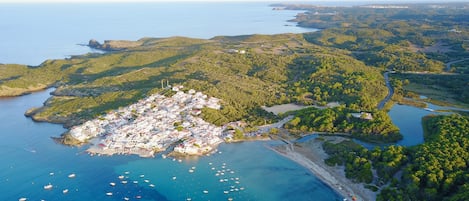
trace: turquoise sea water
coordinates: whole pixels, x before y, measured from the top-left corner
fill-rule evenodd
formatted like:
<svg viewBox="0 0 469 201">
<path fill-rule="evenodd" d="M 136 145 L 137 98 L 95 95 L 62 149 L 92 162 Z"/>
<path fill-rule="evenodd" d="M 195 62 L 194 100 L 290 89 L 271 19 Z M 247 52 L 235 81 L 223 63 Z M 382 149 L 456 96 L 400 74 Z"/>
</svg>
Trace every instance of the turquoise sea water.
<svg viewBox="0 0 469 201">
<path fill-rule="evenodd" d="M 134 156 L 92 157 L 84 153 L 84 148 L 67 147 L 56 143 L 49 137 L 58 136 L 66 130 L 60 125 L 33 122 L 23 115 L 26 110 L 32 107 L 41 105 L 49 96 L 50 90 L 16 98 L 0 99 L 0 200 L 17 200 L 23 196 L 32 200 L 122 200 L 126 197 L 135 201 L 139 195 L 142 200 L 224 200 L 230 198 L 237 200 L 342 200 L 340 196 L 304 168 L 291 161 L 280 156 L 265 147 L 279 142 L 250 142 L 231 144 L 222 144 L 219 148 L 220 153 L 205 157 L 177 160 L 157 158 L 144 159 Z M 312 30 L 287 25 L 295 25 L 285 21 L 292 18 L 298 11 L 272 11 L 267 3 L 179 4 L 168 4 L 30 4 L 26 5 L 12 4 L 0 6 L 0 63 L 19 63 L 37 65 L 46 59 L 67 57 L 71 55 L 89 52 L 89 48 L 77 45 L 94 38 L 101 41 L 107 39 L 122 39 L 135 40 L 145 36 L 156 37 L 167 37 L 175 35 L 202 38 L 210 38 L 217 35 L 233 35 L 258 33 L 271 34 L 288 32 L 299 33 Z M 431 113 L 422 109 L 406 106 L 395 105 L 390 112 L 391 118 L 405 136 L 399 144 L 408 146 L 422 143 L 421 117 Z M 44 186 L 50 183 L 54 186 L 51 190 L 44 190 Z M 120 175 L 124 176 L 128 184 L 121 184 Z M 67 178 L 72 173 L 76 174 L 76 178 Z M 109 183 L 111 182 L 117 183 L 113 188 Z M 195 166 L 194 173 L 188 172 Z M 63 189 L 69 190 L 65 195 Z M 105 194 L 113 193 L 112 197 Z"/>
<path fill-rule="evenodd" d="M 59 135 L 66 130 L 59 125 L 34 122 L 24 116 L 22 112 L 31 107 L 40 105 L 49 95 L 50 90 L 16 98 L 0 99 L 0 132 L 0 185 L 2 189 L 0 200 L 17 200 L 22 197 L 30 198 L 27 200 L 122 200 L 126 197 L 135 201 L 138 195 L 143 200 L 185 200 L 189 198 L 196 200 L 244 200 L 340 200 L 340 196 L 304 168 L 265 147 L 279 142 L 273 141 L 234 143 L 236 144 L 222 144 L 217 153 L 199 158 L 185 158 L 180 161 L 169 158 L 140 158 L 136 156 L 91 156 L 83 152 L 86 147 L 76 148 L 56 144 L 50 137 Z M 53 184 L 52 190 L 44 190 L 44 185 Z M 120 175 L 124 176 L 125 184 L 121 183 Z M 76 178 L 69 178 L 69 174 L 75 174 Z M 107 192 L 112 192 L 113 196 L 106 196 Z M 117 183 L 113 188 L 109 182 Z M 62 193 L 67 188 L 69 193 Z M 194 169 L 193 174 L 188 171 Z"/>
<path fill-rule="evenodd" d="M 136 156 L 119 156 L 105 157 L 91 156 L 83 152 L 87 147 L 68 147 L 55 143 L 51 138 L 59 135 L 66 130 L 60 125 L 34 122 L 23 115 L 28 108 L 40 106 L 50 96 L 51 89 L 21 97 L 0 99 L 0 200 L 17 200 L 23 197 L 33 200 L 123 200 L 127 198 L 134 200 L 183 200 L 189 198 L 196 200 L 274 200 L 341 200 L 340 196 L 319 180 L 306 169 L 291 161 L 276 154 L 265 146 L 279 142 L 250 142 L 231 144 L 222 144 L 217 153 L 206 157 L 184 159 L 180 161 L 167 158 L 140 158 Z M 36 65 L 47 59 L 62 58 L 72 55 L 90 52 L 89 48 L 77 45 L 93 38 L 100 40 L 111 39 L 122 39 L 135 40 L 142 37 L 166 37 L 176 35 L 203 38 L 210 38 L 217 35 L 231 35 L 260 33 L 267 34 L 290 32 L 298 33 L 313 30 L 296 27 L 285 21 L 294 17 L 297 11 L 274 11 L 265 3 L 248 3 L 186 4 L 2 4 L 0 8 L 0 63 L 18 63 Z M 51 190 L 45 190 L 44 186 L 50 184 L 54 186 Z M 117 177 L 124 176 L 125 184 Z M 75 174 L 75 178 L 69 178 L 69 174 Z M 194 173 L 189 172 L 194 166 Z M 111 186 L 111 181 L 117 185 Z M 105 195 L 112 192 L 112 196 Z"/>
</svg>

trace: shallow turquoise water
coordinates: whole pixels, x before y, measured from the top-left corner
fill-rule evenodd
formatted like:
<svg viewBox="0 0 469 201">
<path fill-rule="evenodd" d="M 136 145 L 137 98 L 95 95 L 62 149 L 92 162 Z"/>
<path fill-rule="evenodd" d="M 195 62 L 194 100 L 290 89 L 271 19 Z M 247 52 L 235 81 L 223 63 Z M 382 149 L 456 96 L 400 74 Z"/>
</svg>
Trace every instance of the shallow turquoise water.
<svg viewBox="0 0 469 201">
<path fill-rule="evenodd" d="M 40 105 L 49 95 L 50 90 L 16 98 L 0 99 L 0 137 L 0 185 L 2 189 L 0 200 L 17 200 L 22 197 L 34 200 L 120 200 L 127 197 L 134 201 L 138 195 L 142 200 L 185 200 L 189 197 L 193 200 L 226 200 L 230 198 L 237 200 L 340 200 L 340 196 L 319 180 L 306 169 L 291 161 L 278 155 L 266 147 L 279 142 L 271 141 L 222 144 L 218 152 L 210 156 L 187 158 L 180 161 L 162 157 L 150 158 L 140 158 L 136 156 L 90 156 L 84 153 L 84 148 L 68 147 L 55 143 L 50 137 L 59 135 L 65 131 L 60 125 L 34 122 L 22 114 L 29 108 Z M 50 183 L 54 186 L 51 190 L 44 190 L 44 186 Z M 120 175 L 125 176 L 126 184 L 121 184 Z M 217 171 L 224 171 L 224 175 L 216 176 Z M 76 174 L 75 179 L 67 176 L 72 173 Z M 106 196 L 107 192 L 112 192 L 113 196 Z M 117 183 L 113 188 L 109 182 Z M 194 166 L 194 173 L 188 172 Z M 67 188 L 69 193 L 62 193 Z M 154 184 L 155 188 L 148 185 Z"/>
</svg>

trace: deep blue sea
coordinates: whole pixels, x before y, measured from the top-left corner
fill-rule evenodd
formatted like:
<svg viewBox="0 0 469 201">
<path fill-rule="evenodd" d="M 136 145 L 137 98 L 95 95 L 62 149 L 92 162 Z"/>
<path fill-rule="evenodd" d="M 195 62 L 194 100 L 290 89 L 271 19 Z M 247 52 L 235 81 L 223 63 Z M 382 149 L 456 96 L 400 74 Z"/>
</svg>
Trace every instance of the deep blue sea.
<svg viewBox="0 0 469 201">
<path fill-rule="evenodd" d="M 123 200 L 127 198 L 132 200 L 186 200 L 190 198 L 194 200 L 265 200 L 273 201 L 296 200 L 343 200 L 340 196 L 319 180 L 306 169 L 291 161 L 276 154 L 265 146 L 279 142 L 248 142 L 232 144 L 222 144 L 217 153 L 210 156 L 177 160 L 157 158 L 140 158 L 136 156 L 119 156 L 105 157 L 91 156 L 83 152 L 86 147 L 69 147 L 54 143 L 51 137 L 58 136 L 66 130 L 60 125 L 34 122 L 23 115 L 28 108 L 41 106 L 53 89 L 20 97 L 0 99 L 0 201 L 14 201 L 23 197 L 29 200 Z M 155 3 L 151 4 L 0 4 L 0 63 L 14 63 L 37 65 L 47 59 L 63 58 L 70 55 L 81 54 L 91 51 L 88 47 L 76 45 L 86 43 L 92 38 L 101 41 L 108 39 L 123 39 L 134 40 L 144 37 L 155 37 L 184 36 L 203 38 L 210 38 L 218 35 L 269 34 L 290 32 L 295 33 L 315 30 L 296 27 L 287 21 L 296 15 L 297 11 L 274 11 L 265 3 Z M 54 186 L 51 190 L 45 190 L 44 186 L 50 184 Z M 124 176 L 125 184 L 117 177 Z M 69 174 L 75 174 L 75 178 L 69 178 Z M 188 171 L 195 167 L 193 174 Z M 111 181 L 117 185 L 111 186 Z M 105 195 L 112 192 L 112 196 Z"/>
<path fill-rule="evenodd" d="M 38 65 L 47 59 L 63 58 L 72 55 L 81 54 L 91 51 L 88 47 L 77 45 L 81 44 L 87 44 L 90 39 L 95 39 L 99 41 L 115 39 L 124 40 L 137 40 L 143 37 L 161 37 L 182 36 L 207 39 L 219 35 L 268 34 L 285 33 L 293 33 L 306 32 L 315 30 L 297 27 L 294 23 L 287 22 L 287 20 L 293 19 L 299 11 L 273 11 L 268 3 L 238 3 L 234 2 L 214 3 L 197 3 L 179 2 L 177 3 L 144 3 L 132 4 L 128 3 L 102 4 L 98 3 L 82 4 L 0 4 L 0 63 L 16 63 L 32 65 Z"/>
</svg>

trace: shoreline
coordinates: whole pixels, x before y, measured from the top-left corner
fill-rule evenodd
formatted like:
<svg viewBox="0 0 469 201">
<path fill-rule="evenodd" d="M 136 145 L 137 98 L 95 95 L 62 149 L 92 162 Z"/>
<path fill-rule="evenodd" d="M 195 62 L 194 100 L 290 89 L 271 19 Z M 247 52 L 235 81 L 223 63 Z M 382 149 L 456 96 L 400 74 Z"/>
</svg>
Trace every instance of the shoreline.
<svg viewBox="0 0 469 201">
<path fill-rule="evenodd" d="M 338 166 L 333 167 L 327 166 L 324 162 L 324 160 L 327 155 L 322 149 L 322 143 L 316 142 L 311 142 L 311 146 L 307 148 L 294 145 L 289 145 L 267 146 L 269 148 L 273 151 L 282 156 L 293 161 L 309 170 L 312 173 L 318 178 L 347 200 L 368 201 L 376 200 L 377 193 L 365 188 L 362 183 L 354 183 L 345 177 L 344 167 Z"/>
</svg>

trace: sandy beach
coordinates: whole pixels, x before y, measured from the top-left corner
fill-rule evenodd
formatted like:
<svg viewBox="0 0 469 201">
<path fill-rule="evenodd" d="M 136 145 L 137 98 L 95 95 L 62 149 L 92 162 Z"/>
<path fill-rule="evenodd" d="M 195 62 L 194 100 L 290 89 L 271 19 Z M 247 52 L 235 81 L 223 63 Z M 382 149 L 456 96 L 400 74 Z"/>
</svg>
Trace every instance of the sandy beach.
<svg viewBox="0 0 469 201">
<path fill-rule="evenodd" d="M 371 201 L 376 200 L 376 193 L 368 189 L 364 188 L 363 184 L 359 183 L 354 183 L 346 178 L 343 167 L 332 167 L 328 166 L 324 163 L 324 159 L 328 157 L 322 148 L 322 141 L 311 140 L 300 144 L 300 146 L 296 145 L 288 145 L 288 144 L 272 147 L 272 149 L 281 155 L 286 157 L 296 162 L 309 170 L 328 185 L 334 189 L 346 199 L 348 200 Z M 330 137 L 334 140 L 343 140 L 339 137 Z"/>
</svg>

